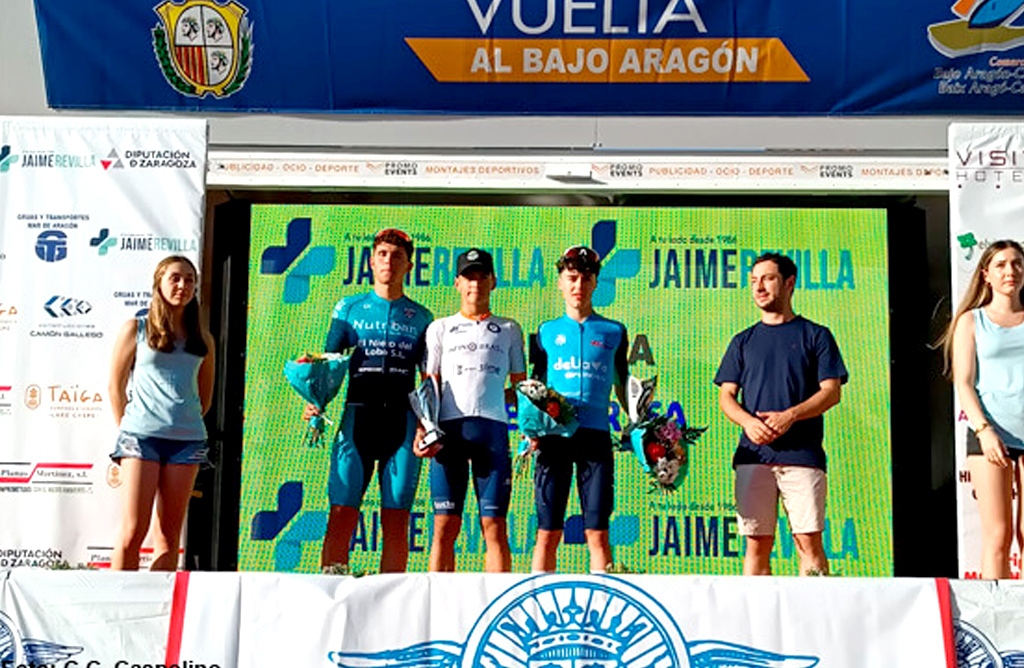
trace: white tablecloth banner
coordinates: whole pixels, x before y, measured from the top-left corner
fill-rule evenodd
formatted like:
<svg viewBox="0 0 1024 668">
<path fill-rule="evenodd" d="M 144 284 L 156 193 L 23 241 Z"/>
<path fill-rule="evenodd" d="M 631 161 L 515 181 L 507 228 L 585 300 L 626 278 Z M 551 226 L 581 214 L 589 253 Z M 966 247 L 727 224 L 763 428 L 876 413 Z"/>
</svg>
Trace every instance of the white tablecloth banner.
<svg viewBox="0 0 1024 668">
<path fill-rule="evenodd" d="M 1010 238 L 1024 243 L 1024 123 L 953 123 L 949 131 L 949 145 L 952 306 L 955 310 L 985 247 L 992 241 Z M 980 524 L 965 460 L 967 421 L 958 401 L 954 402 L 959 544 L 958 548 L 960 577 L 980 577 Z M 1020 555 L 1015 545 L 1011 559 L 1011 568 L 1016 578 L 1020 576 Z"/>
<path fill-rule="evenodd" d="M 119 518 L 119 472 L 108 459 L 116 434 L 107 392 L 113 336 L 120 324 L 148 307 L 154 267 L 161 258 L 178 253 L 198 262 L 202 243 L 207 124 L 200 120 L 0 117 L 0 519 L 0 568 L 68 563 L 108 564 Z"/>
</svg>

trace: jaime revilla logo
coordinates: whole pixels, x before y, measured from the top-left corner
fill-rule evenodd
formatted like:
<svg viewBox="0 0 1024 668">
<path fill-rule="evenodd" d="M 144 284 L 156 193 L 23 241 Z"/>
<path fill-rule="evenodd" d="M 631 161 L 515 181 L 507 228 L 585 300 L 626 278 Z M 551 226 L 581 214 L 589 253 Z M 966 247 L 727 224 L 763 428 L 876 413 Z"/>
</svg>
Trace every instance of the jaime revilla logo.
<svg viewBox="0 0 1024 668">
<path fill-rule="evenodd" d="M 406 43 L 438 82 L 508 83 L 513 82 L 608 83 L 751 82 L 808 82 L 809 77 L 778 37 L 715 37 L 693 0 L 671 0 L 658 7 L 641 0 L 629 11 L 612 11 L 613 1 L 529 3 L 514 0 L 464 0 L 479 37 L 407 37 Z M 514 37 L 493 38 L 495 24 L 511 27 Z M 693 32 L 700 36 L 679 38 L 667 33 L 681 30 Z M 546 4 L 543 14 L 531 10 Z"/>
</svg>

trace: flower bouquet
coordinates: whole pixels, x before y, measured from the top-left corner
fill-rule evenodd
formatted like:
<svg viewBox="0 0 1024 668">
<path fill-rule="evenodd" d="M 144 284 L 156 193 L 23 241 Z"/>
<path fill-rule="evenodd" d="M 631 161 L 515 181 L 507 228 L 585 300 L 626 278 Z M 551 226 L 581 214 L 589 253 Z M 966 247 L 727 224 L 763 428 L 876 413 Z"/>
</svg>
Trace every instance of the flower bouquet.
<svg viewBox="0 0 1024 668">
<path fill-rule="evenodd" d="M 319 447 L 322 443 L 323 434 L 326 428 L 326 424 L 332 422 L 322 414 L 327 405 L 338 393 L 348 372 L 350 354 L 333 353 L 313 354 L 307 353 L 296 360 L 285 362 L 284 375 L 293 389 L 309 403 L 315 406 L 322 413 L 311 418 L 308 422 L 303 439 L 304 446 Z"/>
<path fill-rule="evenodd" d="M 650 407 L 657 378 L 645 381 L 630 377 L 627 386 L 628 409 L 631 420 L 623 432 L 622 443 L 623 449 L 633 451 L 649 479 L 652 491 L 670 492 L 680 488 L 688 470 L 688 449 L 707 428 L 690 428 L 667 416 L 654 415 Z"/>
<path fill-rule="evenodd" d="M 517 472 L 523 472 L 532 454 L 529 448 L 529 439 L 553 435 L 568 437 L 573 435 L 578 427 L 575 409 L 564 396 L 537 380 L 530 379 L 519 382 L 516 386 L 517 404 L 517 416 L 519 429 L 524 438 L 520 444 L 515 460 L 515 468 Z"/>
</svg>

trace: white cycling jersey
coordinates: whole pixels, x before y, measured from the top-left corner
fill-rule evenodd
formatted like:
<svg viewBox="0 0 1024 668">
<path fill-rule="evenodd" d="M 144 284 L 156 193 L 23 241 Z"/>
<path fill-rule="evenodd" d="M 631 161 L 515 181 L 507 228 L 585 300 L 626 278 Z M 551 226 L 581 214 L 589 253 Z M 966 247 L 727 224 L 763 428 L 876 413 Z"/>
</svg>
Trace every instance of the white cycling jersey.
<svg viewBox="0 0 1024 668">
<path fill-rule="evenodd" d="M 514 320 L 491 315 L 481 321 L 472 320 L 459 313 L 432 321 L 426 332 L 426 373 L 440 377 L 441 397 L 440 420 L 447 420 L 465 417 L 481 417 L 508 423 L 504 392 L 508 374 L 525 373 L 524 342 L 521 328 Z"/>
</svg>

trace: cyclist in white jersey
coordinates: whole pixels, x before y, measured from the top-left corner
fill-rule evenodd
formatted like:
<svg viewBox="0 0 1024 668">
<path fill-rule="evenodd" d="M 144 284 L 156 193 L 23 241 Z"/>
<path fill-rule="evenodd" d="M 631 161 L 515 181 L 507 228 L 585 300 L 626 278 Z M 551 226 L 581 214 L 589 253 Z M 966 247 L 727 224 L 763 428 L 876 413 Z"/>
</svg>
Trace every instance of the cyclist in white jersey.
<svg viewBox="0 0 1024 668">
<path fill-rule="evenodd" d="M 490 572 L 511 571 L 506 519 L 511 492 L 511 460 L 509 451 L 507 402 L 511 396 L 511 389 L 506 390 L 506 376 L 514 384 L 526 378 L 522 329 L 514 320 L 495 316 L 490 313 L 490 295 L 496 284 L 491 254 L 479 249 L 470 249 L 457 257 L 455 285 L 461 296 L 460 313 L 436 320 L 428 327 L 426 335 L 426 373 L 438 379 L 441 390 L 440 426 L 445 435 L 440 443 L 417 453 L 431 458 L 431 493 L 435 517 L 430 562 L 430 571 L 455 571 L 455 543 L 460 532 L 471 462 L 482 530 L 486 544 L 485 569 Z"/>
</svg>

